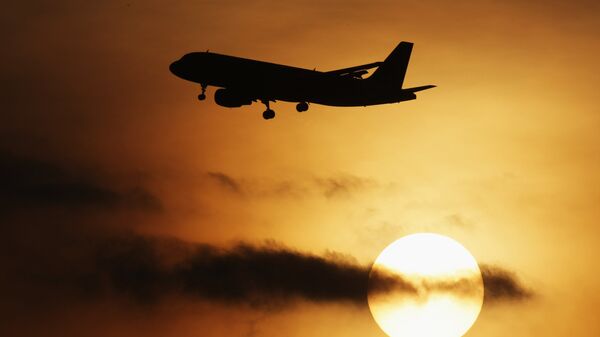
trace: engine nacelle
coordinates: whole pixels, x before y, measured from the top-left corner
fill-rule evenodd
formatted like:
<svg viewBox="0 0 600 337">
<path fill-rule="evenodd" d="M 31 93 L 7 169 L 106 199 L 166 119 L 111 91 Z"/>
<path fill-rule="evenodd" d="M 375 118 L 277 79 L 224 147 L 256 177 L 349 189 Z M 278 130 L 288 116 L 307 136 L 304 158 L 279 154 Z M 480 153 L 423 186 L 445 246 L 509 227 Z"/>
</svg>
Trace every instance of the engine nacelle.
<svg viewBox="0 0 600 337">
<path fill-rule="evenodd" d="M 243 105 L 249 105 L 252 103 L 252 99 L 250 99 L 230 90 L 221 88 L 215 91 L 214 97 L 215 101 L 218 105 L 231 108 L 236 107 L 240 107 Z"/>
</svg>

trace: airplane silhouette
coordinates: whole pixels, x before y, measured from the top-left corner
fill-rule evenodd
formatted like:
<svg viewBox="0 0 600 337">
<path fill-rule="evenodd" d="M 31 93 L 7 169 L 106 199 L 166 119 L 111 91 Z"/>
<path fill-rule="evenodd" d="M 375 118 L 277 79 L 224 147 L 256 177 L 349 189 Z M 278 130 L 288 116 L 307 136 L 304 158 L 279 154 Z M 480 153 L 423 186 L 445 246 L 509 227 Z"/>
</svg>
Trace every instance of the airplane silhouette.
<svg viewBox="0 0 600 337">
<path fill-rule="evenodd" d="M 263 113 L 263 119 L 273 119 L 276 113 L 270 108 L 270 102 L 281 101 L 298 102 L 295 109 L 299 112 L 307 111 L 310 103 L 334 106 L 365 106 L 399 102 L 416 99 L 416 92 L 436 87 L 434 84 L 410 88 L 402 88 L 413 44 L 409 42 L 401 42 L 383 62 L 377 62 L 325 72 L 288 66 L 208 52 L 193 52 L 185 55 L 179 60 L 172 63 L 169 68 L 173 74 L 183 79 L 201 84 L 202 93 L 197 98 L 204 101 L 207 86 L 220 87 L 214 94 L 215 101 L 218 105 L 231 108 L 250 104 L 255 101 L 261 101 L 267 108 Z M 368 78 L 362 78 L 372 68 L 377 68 Z"/>
</svg>

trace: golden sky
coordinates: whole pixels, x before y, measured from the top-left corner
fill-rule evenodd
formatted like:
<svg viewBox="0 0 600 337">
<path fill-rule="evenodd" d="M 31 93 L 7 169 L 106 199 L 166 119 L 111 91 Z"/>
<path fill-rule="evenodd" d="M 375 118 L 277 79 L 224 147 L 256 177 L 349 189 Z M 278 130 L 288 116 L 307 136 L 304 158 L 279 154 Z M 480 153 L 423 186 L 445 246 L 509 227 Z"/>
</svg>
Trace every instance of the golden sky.
<svg viewBox="0 0 600 337">
<path fill-rule="evenodd" d="M 111 293 L 88 297 L 89 289 L 73 289 L 67 276 L 71 264 L 91 269 L 81 247 L 98 245 L 98 238 L 122 233 L 173 238 L 225 248 L 239 241 L 261 244 L 270 239 L 292 249 L 322 256 L 341 254 L 363 266 L 372 262 L 386 245 L 404 235 L 425 230 L 451 236 L 467 247 L 480 263 L 501 267 L 514 275 L 533 296 L 486 305 L 468 336 L 599 336 L 600 326 L 595 309 L 600 305 L 598 259 L 600 255 L 600 110 L 598 105 L 600 34 L 600 7 L 596 1 L 208 1 L 85 2 L 67 1 L 7 5 L 0 15 L 3 47 L 0 135 L 1 178 L 5 191 L 0 193 L 3 273 L 0 312 L 9 321 L 0 323 L 1 336 L 202 336 L 259 337 L 384 336 L 365 307 L 341 302 L 319 303 L 301 301 L 284 308 L 268 309 L 191 299 L 172 294 L 147 304 Z M 278 117 L 264 122 L 261 103 L 232 110 L 215 105 L 210 87 L 206 102 L 196 101 L 200 87 L 175 77 L 167 70 L 170 63 L 188 52 L 205 50 L 325 71 L 382 60 L 401 40 L 415 43 L 404 86 L 435 84 L 437 88 L 418 93 L 418 100 L 397 104 L 359 108 L 339 108 L 315 105 L 300 115 L 291 103 L 272 103 Z M 27 195 L 39 180 L 44 188 L 41 195 Z M 63 182 L 69 191 L 55 186 Z"/>
</svg>

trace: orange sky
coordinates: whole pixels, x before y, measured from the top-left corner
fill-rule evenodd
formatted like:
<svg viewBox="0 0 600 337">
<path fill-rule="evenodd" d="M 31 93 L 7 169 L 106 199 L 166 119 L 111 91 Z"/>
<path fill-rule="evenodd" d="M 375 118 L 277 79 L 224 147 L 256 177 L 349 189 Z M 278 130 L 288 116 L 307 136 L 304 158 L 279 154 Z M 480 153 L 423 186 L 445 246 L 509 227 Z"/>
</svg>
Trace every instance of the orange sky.
<svg viewBox="0 0 600 337">
<path fill-rule="evenodd" d="M 134 210 L 88 211 L 47 207 L 4 213 L 5 261 L 15 271 L 23 249 L 44 241 L 47 232 L 60 237 L 45 221 L 57 222 L 68 233 L 75 223 L 95 228 L 176 237 L 186 241 L 225 245 L 237 240 L 260 242 L 271 239 L 293 248 L 321 255 L 333 251 L 350 255 L 362 264 L 369 264 L 388 243 L 406 234 L 425 230 L 450 235 L 466 246 L 480 262 L 498 265 L 514 272 L 535 294 L 531 299 L 487 306 L 467 336 L 599 336 L 600 328 L 595 311 L 600 304 L 598 262 L 600 254 L 600 111 L 595 99 L 599 85 L 600 7 L 595 1 L 478 1 L 407 2 L 395 1 L 234 1 L 108 2 L 97 4 L 72 1 L 10 5 L 2 12 L 2 112 L 0 116 L 0 152 L 52 163 L 124 192 L 140 186 L 161 201 L 160 212 Z M 0 336 L 54 335 L 59 336 L 206 336 L 257 337 L 384 336 L 366 309 L 338 304 L 305 304 L 270 312 L 170 298 L 147 309 L 118 298 L 96 301 L 55 302 L 37 310 L 24 306 Z M 405 87 L 434 84 L 439 87 L 419 93 L 416 101 L 362 108 L 337 108 L 315 105 L 300 115 L 291 103 L 275 102 L 276 119 L 264 122 L 260 103 L 234 110 L 217 106 L 211 98 L 215 88 L 209 88 L 207 102 L 196 101 L 199 87 L 170 75 L 167 65 L 187 52 L 205 50 L 303 67 L 329 70 L 382 60 L 401 40 L 415 42 Z M 2 280 L 6 290 L 21 288 Z M 12 307 L 3 307 L 0 313 L 15 312 Z"/>
</svg>

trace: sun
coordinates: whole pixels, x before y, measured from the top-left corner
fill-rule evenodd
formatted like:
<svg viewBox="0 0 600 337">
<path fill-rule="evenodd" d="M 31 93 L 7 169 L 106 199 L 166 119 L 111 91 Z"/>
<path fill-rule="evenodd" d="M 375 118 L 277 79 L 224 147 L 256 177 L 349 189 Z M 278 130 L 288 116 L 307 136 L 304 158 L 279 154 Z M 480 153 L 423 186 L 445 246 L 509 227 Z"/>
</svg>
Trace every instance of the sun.
<svg viewBox="0 0 600 337">
<path fill-rule="evenodd" d="M 373 264 L 369 278 L 368 304 L 374 319 L 386 334 L 392 337 L 462 337 L 474 323 L 478 316 L 482 306 L 484 289 L 481 273 L 476 260 L 460 243 L 448 237 L 431 233 L 419 233 L 406 236 L 394 242 L 384 249 Z"/>
</svg>

